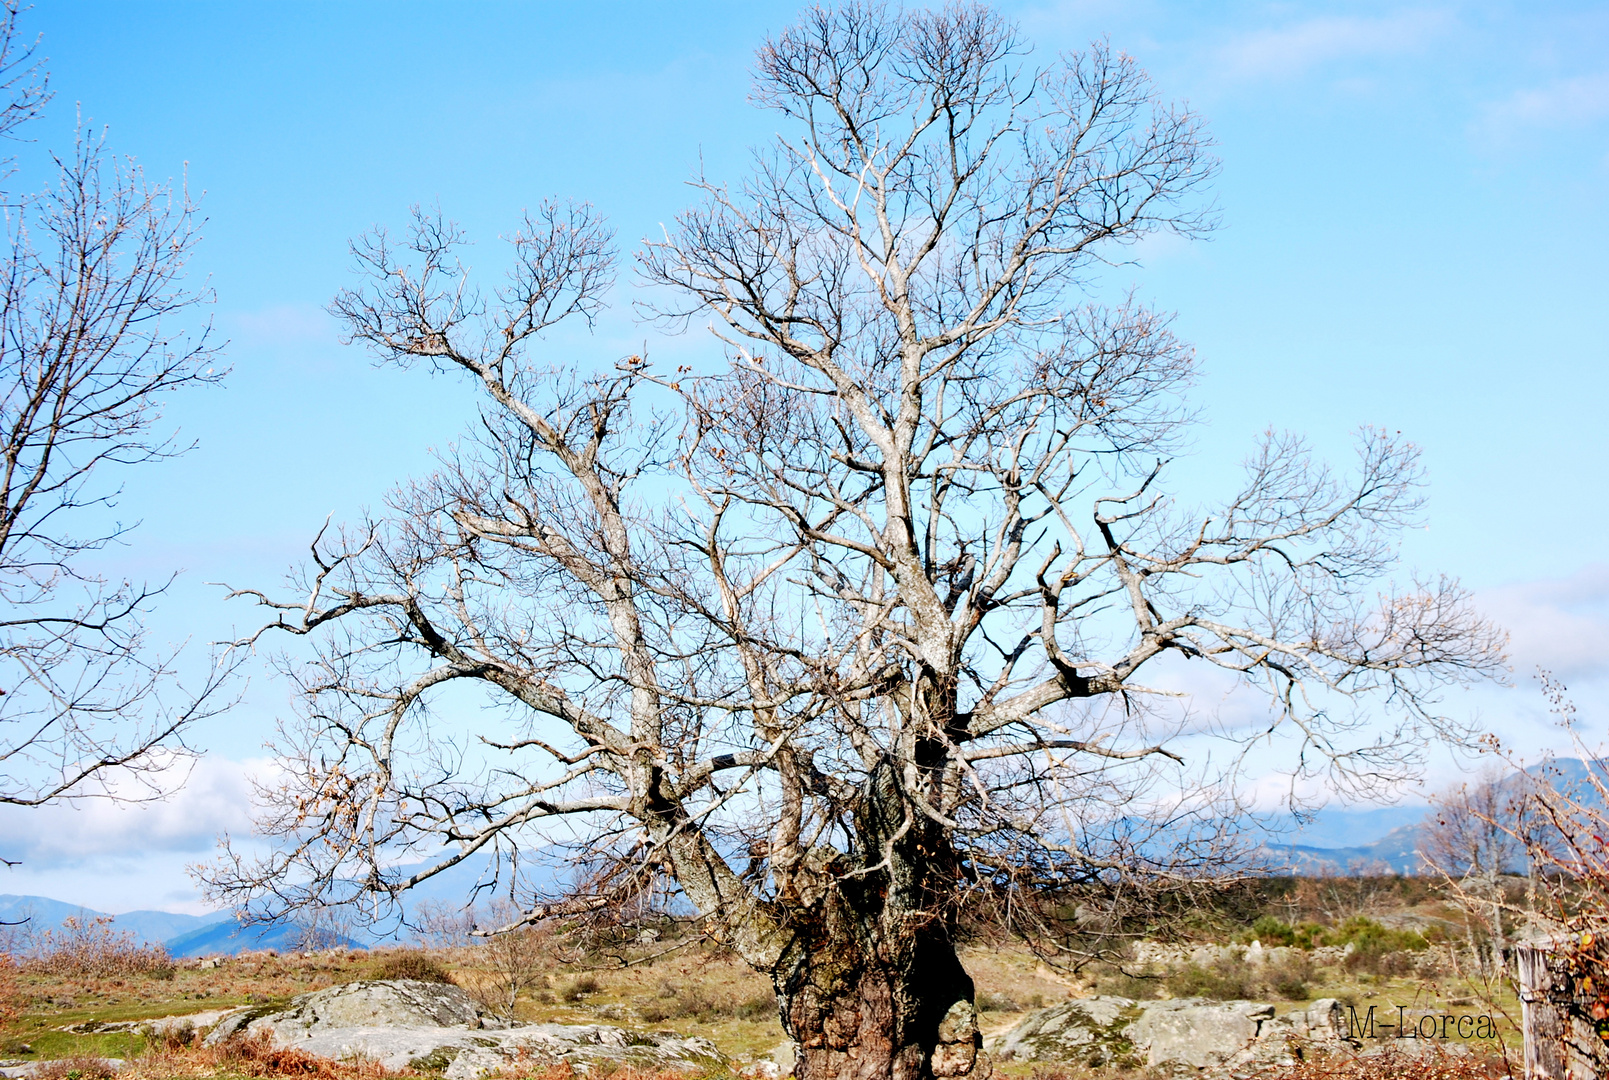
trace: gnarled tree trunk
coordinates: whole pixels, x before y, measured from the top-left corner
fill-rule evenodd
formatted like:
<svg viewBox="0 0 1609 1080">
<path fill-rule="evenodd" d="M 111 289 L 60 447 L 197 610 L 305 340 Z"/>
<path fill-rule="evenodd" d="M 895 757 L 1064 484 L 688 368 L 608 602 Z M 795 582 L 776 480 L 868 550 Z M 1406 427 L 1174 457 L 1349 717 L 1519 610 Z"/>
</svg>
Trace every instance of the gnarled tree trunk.
<svg viewBox="0 0 1609 1080">
<path fill-rule="evenodd" d="M 800 1047 L 796 1074 L 803 1080 L 920 1080 L 988 1075 L 974 1005 L 974 984 L 957 957 L 953 909 L 955 857 L 946 837 L 923 817 L 908 815 L 892 768 L 876 773 L 856 818 L 861 867 L 839 867 L 815 904 L 793 908 L 785 925 L 788 941 L 773 972 L 785 1028 Z"/>
<path fill-rule="evenodd" d="M 828 903 L 820 922 L 800 930 L 775 976 L 785 1029 L 800 1046 L 797 1073 L 801 1080 L 916 1080 L 987 1075 L 973 1000 L 974 984 L 957 957 L 948 925 L 916 912 L 865 911 L 839 897 Z M 906 920 L 918 923 L 899 936 L 898 924 Z"/>
</svg>

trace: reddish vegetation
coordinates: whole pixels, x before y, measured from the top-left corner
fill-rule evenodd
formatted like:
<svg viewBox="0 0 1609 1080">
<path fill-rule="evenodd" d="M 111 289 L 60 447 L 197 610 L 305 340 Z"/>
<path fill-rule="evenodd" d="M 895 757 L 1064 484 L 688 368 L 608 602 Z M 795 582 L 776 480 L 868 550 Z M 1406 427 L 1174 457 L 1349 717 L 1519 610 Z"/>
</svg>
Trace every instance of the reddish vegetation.
<svg viewBox="0 0 1609 1080">
<path fill-rule="evenodd" d="M 1255 1080 L 1498 1080 L 1512 1075 L 1499 1058 L 1480 1059 L 1469 1056 L 1436 1052 L 1418 1055 L 1386 1052 L 1363 1057 L 1350 1055 L 1327 1055 L 1300 1062 L 1293 1066 L 1269 1068 L 1254 1074 Z M 1157 1070 L 1142 1070 L 1130 1073 L 1072 1068 L 1039 1067 L 1027 1080 L 1158 1080 L 1170 1074 Z"/>
<path fill-rule="evenodd" d="M 1481 1059 L 1469 1056 L 1438 1053 L 1414 1055 L 1385 1053 L 1361 1057 L 1346 1055 L 1328 1055 L 1266 1074 L 1258 1080 L 1490 1080 L 1509 1075 L 1500 1059 Z"/>
<path fill-rule="evenodd" d="M 42 974 L 102 977 L 171 973 L 175 963 L 162 945 L 142 944 L 132 932 L 112 930 L 113 916 L 101 916 L 86 919 L 74 917 L 66 918 L 59 929 L 42 931 L 24 953 L 21 963 L 23 970 Z"/>
<path fill-rule="evenodd" d="M 275 1078 L 300 1078 L 316 1080 L 429 1080 L 424 1074 L 390 1070 L 370 1060 L 335 1061 L 292 1049 L 277 1047 L 264 1039 L 234 1039 L 215 1047 L 188 1045 L 153 1046 L 150 1052 L 117 1075 L 122 1080 L 200 1080 L 222 1074 L 232 1077 Z M 584 1080 L 569 1064 L 533 1064 L 505 1067 L 501 1075 L 510 1080 Z M 683 1072 L 642 1070 L 630 1066 L 608 1073 L 609 1080 L 689 1080 Z M 95 1080 L 105 1072 L 93 1069 L 89 1059 L 72 1059 L 72 1065 L 65 1061 L 51 1064 L 50 1080 L 63 1080 L 71 1069 L 78 1068 L 81 1080 Z"/>
</svg>

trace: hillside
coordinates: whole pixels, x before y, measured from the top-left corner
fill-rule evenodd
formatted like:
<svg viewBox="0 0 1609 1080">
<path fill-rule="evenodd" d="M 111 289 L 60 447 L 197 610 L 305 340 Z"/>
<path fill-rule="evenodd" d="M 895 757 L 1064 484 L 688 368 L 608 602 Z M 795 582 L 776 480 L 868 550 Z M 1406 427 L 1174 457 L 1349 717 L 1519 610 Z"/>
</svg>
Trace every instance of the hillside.
<svg viewBox="0 0 1609 1080">
<path fill-rule="evenodd" d="M 196 915 L 159 911 L 140 910 L 112 916 L 114 930 L 131 932 L 141 944 L 162 944 L 176 938 L 231 919 L 227 912 Z M 103 912 L 42 896 L 0 894 L 0 921 L 14 923 L 26 921 L 25 926 L 36 932 L 56 929 L 69 917 L 91 918 L 106 917 Z"/>
</svg>

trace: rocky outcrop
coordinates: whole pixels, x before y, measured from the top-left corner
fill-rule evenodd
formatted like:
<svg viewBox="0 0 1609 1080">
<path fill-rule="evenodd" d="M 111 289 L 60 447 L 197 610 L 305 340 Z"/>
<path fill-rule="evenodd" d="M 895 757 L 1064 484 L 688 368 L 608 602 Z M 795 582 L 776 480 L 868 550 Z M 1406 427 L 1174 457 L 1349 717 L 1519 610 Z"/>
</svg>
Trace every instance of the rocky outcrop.
<svg viewBox="0 0 1609 1080">
<path fill-rule="evenodd" d="M 1156 971 L 1176 970 L 1187 965 L 1206 967 L 1223 964 L 1246 965 L 1255 968 L 1265 964 L 1279 966 L 1308 962 L 1320 966 L 1342 965 L 1357 947 L 1351 942 L 1344 946 L 1317 946 L 1305 949 L 1288 946 L 1265 946 L 1259 941 L 1244 944 L 1189 944 L 1142 941 L 1134 945 L 1133 962 L 1138 968 Z M 1444 944 L 1433 944 L 1429 947 L 1408 953 L 1415 971 L 1422 975 L 1431 976 L 1453 968 L 1455 947 Z M 1392 920 L 1382 915 L 1381 920 L 1411 928 L 1438 924 L 1440 920 L 1423 918 L 1411 923 L 1407 917 Z"/>
<path fill-rule="evenodd" d="M 1124 1032 L 1142 1015 L 1143 1007 L 1132 1000 L 1117 997 L 1101 996 L 1065 1002 L 1032 1013 L 1004 1034 L 986 1043 L 985 1049 L 999 1060 L 1011 1060 L 1082 1063 L 1097 1067 L 1108 1064 L 1138 1061 L 1134 1045 Z"/>
<path fill-rule="evenodd" d="M 684 1038 L 668 1032 L 638 1032 L 605 1025 L 534 1024 L 499 1030 L 474 1030 L 459 1028 L 395 1027 L 334 1028 L 311 1032 L 296 1040 L 276 1040 L 318 1056 L 339 1059 L 366 1057 L 392 1069 L 441 1072 L 447 1080 L 473 1080 L 499 1071 L 513 1063 L 567 1063 L 583 1074 L 600 1067 L 607 1073 L 628 1065 L 654 1071 L 671 1069 L 700 1073 L 714 1071 L 726 1063 L 714 1044 L 702 1038 Z"/>
<path fill-rule="evenodd" d="M 1070 1001 L 1034 1012 L 1010 1030 L 986 1043 L 986 1049 L 998 1059 L 1082 1064 L 1167 1065 L 1206 1069 L 1262 1062 L 1294 1061 L 1298 1048 L 1340 1047 L 1344 1031 L 1340 1003 L 1332 999 L 1319 1000 L 1306 1008 L 1279 1017 L 1274 1006 L 1248 1002 L 1209 1002 L 1198 999 L 1138 1002 L 1113 996 Z"/>
<path fill-rule="evenodd" d="M 378 980 L 348 983 L 299 996 L 287 1008 L 264 1006 L 231 1012 L 212 1030 L 206 1041 L 212 1045 L 243 1031 L 252 1034 L 267 1031 L 279 1042 L 291 1044 L 326 1030 L 367 1027 L 481 1028 L 486 1025 L 480 1010 L 465 991 L 453 984 L 404 980 Z"/>
<path fill-rule="evenodd" d="M 568 1063 L 581 1073 L 600 1066 L 611 1071 L 623 1066 L 705 1072 L 724 1066 L 725 1060 L 713 1043 L 668 1032 L 639 1032 L 603 1025 L 532 1024 L 508 1026 L 483 1015 L 464 990 L 449 984 L 391 980 L 353 983 L 301 995 L 284 1008 L 259 1007 L 228 1014 L 206 1038 L 212 1044 L 234 1036 L 267 1036 L 277 1044 L 336 1059 L 367 1057 L 393 1069 L 407 1068 L 440 1072 L 449 1080 L 468 1080 L 494 1073 L 513 1062 Z"/>
<path fill-rule="evenodd" d="M 1193 999 L 1147 1003 L 1136 1020 L 1124 1032 L 1150 1065 L 1173 1064 L 1206 1068 L 1222 1065 L 1244 1054 L 1257 1040 L 1265 1023 L 1276 1015 L 1275 1006 L 1243 1001 L 1208 1003 Z"/>
</svg>

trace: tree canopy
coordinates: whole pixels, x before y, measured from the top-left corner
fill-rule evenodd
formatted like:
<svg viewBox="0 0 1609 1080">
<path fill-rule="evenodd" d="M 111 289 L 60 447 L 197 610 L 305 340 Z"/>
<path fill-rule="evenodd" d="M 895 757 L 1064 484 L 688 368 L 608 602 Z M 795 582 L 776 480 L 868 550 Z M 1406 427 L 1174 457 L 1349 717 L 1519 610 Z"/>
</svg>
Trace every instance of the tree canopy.
<svg viewBox="0 0 1609 1080">
<path fill-rule="evenodd" d="M 1436 706 L 1438 688 L 1500 666 L 1501 641 L 1451 580 L 1394 581 L 1395 535 L 1421 508 L 1418 452 L 1397 435 L 1365 429 L 1351 472 L 1330 471 L 1295 436 L 1271 435 L 1250 455 L 1239 493 L 1195 512 L 1169 495 L 1168 459 L 1182 448 L 1195 358 L 1161 315 L 1131 296 L 1102 303 L 1096 279 L 1143 236 L 1207 229 L 1201 189 L 1216 169 L 1200 119 L 1160 98 L 1133 60 L 1100 43 L 1079 56 L 1036 58 L 1008 22 L 982 6 L 919 12 L 853 5 L 809 11 L 759 51 L 753 96 L 784 128 L 737 185 L 699 177 L 702 201 L 636 253 L 645 314 L 669 330 L 709 324 L 712 361 L 667 372 L 640 355 L 607 365 L 542 349 L 547 329 L 598 313 L 616 285 L 613 234 L 588 204 L 544 202 L 509 239 L 513 268 L 499 287 L 480 286 L 457 260 L 461 231 L 437 213 L 419 212 L 403 237 L 378 232 L 353 246 L 363 281 L 334 302 L 352 338 L 385 362 L 460 374 L 482 393 L 481 424 L 428 475 L 397 489 L 384 516 L 320 537 L 292 596 L 243 590 L 274 613 L 270 628 L 318 640 L 317 660 L 286 662 L 304 703 L 280 744 L 283 770 L 259 824 L 279 845 L 261 860 L 234 853 L 208 873 L 214 897 L 268 914 L 315 904 L 387 900 L 467 860 L 565 858 L 567 876 L 526 878 L 524 923 L 672 888 L 754 967 L 771 973 L 806 1075 L 967 1075 L 979 1052 L 971 986 L 954 955 L 954 911 L 968 892 L 1004 896 L 1079 882 L 1190 881 L 1221 862 L 1225 834 L 1179 761 L 1147 676 L 1171 656 L 1266 691 L 1270 725 L 1295 729 L 1303 769 L 1364 787 L 1401 777 L 1427 738 L 1464 735 Z"/>
</svg>

